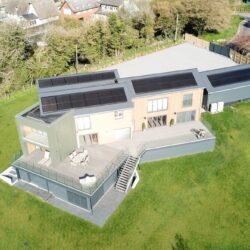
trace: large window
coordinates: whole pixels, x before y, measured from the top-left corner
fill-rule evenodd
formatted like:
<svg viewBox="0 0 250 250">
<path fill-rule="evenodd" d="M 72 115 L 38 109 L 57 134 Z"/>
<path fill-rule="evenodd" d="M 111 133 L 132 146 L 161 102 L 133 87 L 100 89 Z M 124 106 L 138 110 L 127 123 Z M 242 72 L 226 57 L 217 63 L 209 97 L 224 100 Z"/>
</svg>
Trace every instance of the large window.
<svg viewBox="0 0 250 250">
<path fill-rule="evenodd" d="M 89 129 L 91 128 L 90 117 L 86 116 L 86 117 L 77 118 L 76 121 L 78 130 L 84 130 Z"/>
<path fill-rule="evenodd" d="M 148 112 L 155 112 L 160 111 L 167 110 L 168 105 L 168 101 L 167 98 L 162 98 L 164 99 L 160 99 L 152 100 L 148 101 Z"/>
<path fill-rule="evenodd" d="M 193 94 L 187 94 L 183 96 L 183 107 L 191 107 L 192 106 L 193 98 Z"/>
<path fill-rule="evenodd" d="M 193 121 L 195 120 L 196 112 L 197 111 L 190 111 L 186 112 L 181 112 L 177 113 L 177 123 L 187 122 L 189 121 Z"/>
</svg>

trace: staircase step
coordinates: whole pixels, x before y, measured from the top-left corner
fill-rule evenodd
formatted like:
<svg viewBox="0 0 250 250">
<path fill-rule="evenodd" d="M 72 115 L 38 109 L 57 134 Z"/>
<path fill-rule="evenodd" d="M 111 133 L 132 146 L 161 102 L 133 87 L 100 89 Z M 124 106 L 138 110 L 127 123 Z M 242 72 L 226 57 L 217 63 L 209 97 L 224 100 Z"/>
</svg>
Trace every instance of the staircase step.
<svg viewBox="0 0 250 250">
<path fill-rule="evenodd" d="M 116 186 L 116 188 L 124 191 L 126 190 L 126 186 Z"/>
<path fill-rule="evenodd" d="M 116 185 L 116 188 L 125 189 L 126 189 L 126 186 L 122 185 Z"/>
<path fill-rule="evenodd" d="M 128 182 L 128 181 L 119 180 L 117 184 L 125 185 L 126 186 Z"/>
</svg>

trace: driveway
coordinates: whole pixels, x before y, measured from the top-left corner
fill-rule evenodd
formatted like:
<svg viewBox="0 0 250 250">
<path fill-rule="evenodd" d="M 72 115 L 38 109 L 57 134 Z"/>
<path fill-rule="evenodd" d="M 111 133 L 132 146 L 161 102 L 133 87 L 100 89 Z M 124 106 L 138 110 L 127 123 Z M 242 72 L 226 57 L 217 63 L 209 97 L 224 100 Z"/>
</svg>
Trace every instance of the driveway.
<svg viewBox="0 0 250 250">
<path fill-rule="evenodd" d="M 245 18 L 240 24 L 237 35 L 233 38 L 230 44 L 233 48 L 242 52 L 243 53 L 248 53 L 250 50 L 250 13 L 240 13 L 238 14 L 242 16 Z"/>
</svg>

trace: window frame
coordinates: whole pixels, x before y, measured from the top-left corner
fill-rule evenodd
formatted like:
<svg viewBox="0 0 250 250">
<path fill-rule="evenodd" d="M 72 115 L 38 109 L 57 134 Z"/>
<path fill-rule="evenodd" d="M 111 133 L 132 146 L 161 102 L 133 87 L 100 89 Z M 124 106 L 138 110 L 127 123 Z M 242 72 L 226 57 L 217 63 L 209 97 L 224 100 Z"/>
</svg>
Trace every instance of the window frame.
<svg viewBox="0 0 250 250">
<path fill-rule="evenodd" d="M 168 97 L 163 97 L 165 98 L 160 98 L 148 100 L 147 105 L 147 112 L 149 113 L 160 112 L 168 110 Z"/>
<path fill-rule="evenodd" d="M 118 111 L 114 111 L 114 116 L 115 120 L 123 119 L 124 117 L 124 111 L 122 110 L 116 110 Z"/>
<path fill-rule="evenodd" d="M 188 108 L 193 106 L 193 93 L 188 93 L 190 94 L 185 94 L 183 95 L 182 106 L 184 108 Z M 185 100 L 185 97 L 188 97 L 191 96 L 191 99 L 189 99 Z"/>
<path fill-rule="evenodd" d="M 91 129 L 91 123 L 90 116 L 85 116 L 83 117 L 77 117 L 76 120 L 77 130 L 80 131 L 87 130 Z M 80 126 L 79 125 L 80 120 L 82 123 L 82 127 Z M 88 119 L 88 123 L 85 121 L 87 120 L 85 119 Z M 90 126 L 87 126 L 86 126 L 86 123 L 88 124 Z"/>
</svg>

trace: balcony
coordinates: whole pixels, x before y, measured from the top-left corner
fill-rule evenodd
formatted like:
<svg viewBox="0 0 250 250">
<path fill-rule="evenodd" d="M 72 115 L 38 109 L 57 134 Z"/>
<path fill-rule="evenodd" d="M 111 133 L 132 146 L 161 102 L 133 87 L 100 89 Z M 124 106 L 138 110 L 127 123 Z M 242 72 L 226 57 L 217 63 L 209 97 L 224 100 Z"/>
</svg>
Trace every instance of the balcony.
<svg viewBox="0 0 250 250">
<path fill-rule="evenodd" d="M 43 134 L 40 134 L 36 132 L 31 132 L 27 134 L 28 135 L 23 136 L 23 140 L 25 140 L 25 141 L 36 145 L 39 146 L 46 148 L 49 148 L 48 140 L 48 136 Z"/>
</svg>

